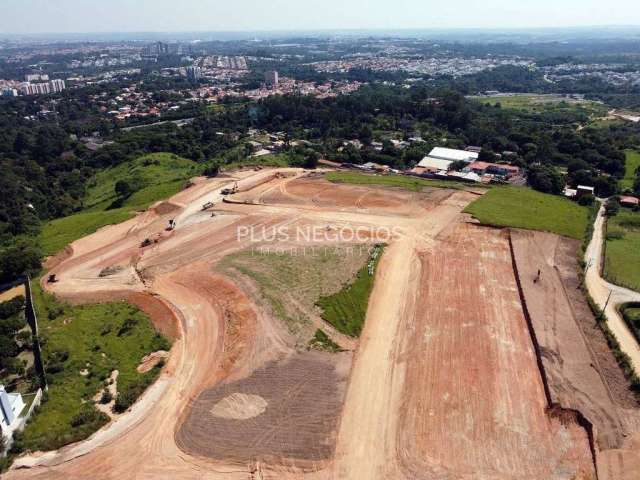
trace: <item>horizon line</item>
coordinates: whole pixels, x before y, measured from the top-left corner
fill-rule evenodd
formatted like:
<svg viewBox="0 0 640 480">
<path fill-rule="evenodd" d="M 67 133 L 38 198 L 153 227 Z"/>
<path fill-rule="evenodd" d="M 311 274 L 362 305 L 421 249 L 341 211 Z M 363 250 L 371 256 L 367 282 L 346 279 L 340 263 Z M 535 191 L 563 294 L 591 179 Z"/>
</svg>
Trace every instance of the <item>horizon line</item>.
<svg viewBox="0 0 640 480">
<path fill-rule="evenodd" d="M 342 27 L 334 28 L 329 27 L 313 29 L 261 29 L 193 30 L 124 30 L 72 31 L 66 32 L 62 31 L 32 32 L 6 32 L 0 33 L 0 39 L 13 36 L 81 35 L 130 34 L 208 34 L 214 33 L 239 34 L 266 33 L 270 34 L 277 33 L 313 33 L 384 32 L 445 32 L 450 31 L 461 32 L 466 31 L 507 32 L 512 33 L 532 31 L 557 31 L 573 29 L 587 30 L 610 29 L 638 29 L 640 34 L 640 24 L 604 24 L 602 25 L 576 25 L 554 26 L 538 26 L 516 27 L 509 26 L 501 27 L 471 27 L 467 26 L 459 27 L 362 27 L 346 28 Z"/>
</svg>

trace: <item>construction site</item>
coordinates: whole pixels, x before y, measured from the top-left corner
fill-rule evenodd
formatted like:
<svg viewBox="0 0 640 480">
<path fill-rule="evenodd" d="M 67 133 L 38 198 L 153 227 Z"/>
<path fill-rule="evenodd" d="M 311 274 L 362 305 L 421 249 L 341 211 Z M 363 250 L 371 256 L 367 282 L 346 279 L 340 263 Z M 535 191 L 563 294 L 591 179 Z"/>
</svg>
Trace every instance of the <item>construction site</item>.
<svg viewBox="0 0 640 480">
<path fill-rule="evenodd" d="M 321 170 L 285 168 L 240 171 L 210 179 L 196 178 L 190 187 L 121 224 L 108 226 L 71 244 L 46 265 L 56 281 L 41 283 L 45 289 L 70 302 L 83 303 L 127 299 L 149 315 L 158 330 L 175 340 L 160 377 L 128 411 L 86 440 L 52 452 L 32 452 L 17 459 L 3 478 L 77 479 L 146 478 L 205 479 L 332 479 L 633 480 L 640 471 L 640 411 L 579 287 L 579 242 L 552 234 L 480 225 L 463 211 L 483 190 L 434 188 L 412 191 L 389 187 L 331 183 Z M 368 265 L 374 280 L 361 336 L 346 335 L 324 320 L 316 305 L 319 298 L 336 293 Z M 309 340 L 319 328 L 341 348 L 330 351 L 311 348 Z M 385 247 L 374 271 L 369 248 L 384 243 Z M 366 233 L 336 240 L 336 233 L 349 229 Z M 290 234 L 311 229 L 326 234 L 311 237 Z M 332 252 L 306 257 L 307 248 Z M 266 230 L 289 235 L 255 235 Z"/>
</svg>

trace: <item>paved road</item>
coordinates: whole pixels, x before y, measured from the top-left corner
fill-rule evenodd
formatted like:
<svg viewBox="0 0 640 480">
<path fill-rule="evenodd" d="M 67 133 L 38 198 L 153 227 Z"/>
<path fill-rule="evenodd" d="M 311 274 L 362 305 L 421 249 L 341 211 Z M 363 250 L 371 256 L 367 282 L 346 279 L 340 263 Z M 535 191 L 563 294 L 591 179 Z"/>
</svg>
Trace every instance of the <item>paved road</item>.
<svg viewBox="0 0 640 480">
<path fill-rule="evenodd" d="M 601 275 L 601 266 L 603 262 L 603 244 L 605 233 L 605 213 L 604 206 L 601 206 L 594 223 L 594 233 L 586 252 L 585 259 L 588 265 L 585 280 L 588 291 L 598 306 L 602 309 L 606 306 L 605 312 L 608 319 L 608 326 L 617 338 L 623 351 L 629 355 L 636 372 L 640 372 L 640 346 L 619 313 L 616 307 L 624 302 L 640 302 L 640 293 L 607 282 Z M 607 303 L 610 294 L 611 296 Z"/>
</svg>

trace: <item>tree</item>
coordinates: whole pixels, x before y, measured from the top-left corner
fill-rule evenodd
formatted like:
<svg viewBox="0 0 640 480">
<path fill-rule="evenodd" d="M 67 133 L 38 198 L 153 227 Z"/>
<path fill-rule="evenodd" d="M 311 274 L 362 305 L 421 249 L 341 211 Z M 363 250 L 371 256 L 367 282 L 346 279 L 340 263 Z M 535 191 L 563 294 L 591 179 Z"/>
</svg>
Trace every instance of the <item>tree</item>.
<svg viewBox="0 0 640 480">
<path fill-rule="evenodd" d="M 41 269 L 41 263 L 42 253 L 35 241 L 27 239 L 19 239 L 12 245 L 0 252 L 0 282 L 6 282 L 11 281 L 23 274 L 35 275 Z"/>
<path fill-rule="evenodd" d="M 205 176 L 210 178 L 217 177 L 219 173 L 220 168 L 218 164 L 214 162 L 214 164 L 207 166 L 203 172 Z"/>
<path fill-rule="evenodd" d="M 612 177 L 606 176 L 599 176 L 595 182 L 595 188 L 596 194 L 600 197 L 608 197 L 617 193 L 618 183 L 616 179 Z"/>
<path fill-rule="evenodd" d="M 490 151 L 483 148 L 479 153 L 478 158 L 479 161 L 492 162 L 495 160 L 495 156 L 493 152 Z"/>
<path fill-rule="evenodd" d="M 303 167 L 307 169 L 315 169 L 317 166 L 320 158 L 320 154 L 314 150 L 308 148 L 304 153 L 304 158 Z"/>
<path fill-rule="evenodd" d="M 452 162 L 449 166 L 449 170 L 452 171 L 460 171 L 465 168 L 468 164 L 468 163 L 462 160 L 457 160 Z"/>
<path fill-rule="evenodd" d="M 546 193 L 561 194 L 565 186 L 564 178 L 558 173 L 554 167 L 538 165 L 530 168 L 528 174 L 528 182 L 531 187 L 539 191 Z"/>
<path fill-rule="evenodd" d="M 363 125 L 360 130 L 358 134 L 359 140 L 365 145 L 370 145 L 373 139 L 373 134 L 371 128 L 367 125 Z"/>
<path fill-rule="evenodd" d="M 633 186 L 633 191 L 635 195 L 639 195 L 640 197 L 640 175 L 636 176 Z"/>
<path fill-rule="evenodd" d="M 122 199 L 127 198 L 134 192 L 131 186 L 128 181 L 124 180 L 120 180 L 116 182 L 114 189 L 117 196 Z"/>
<path fill-rule="evenodd" d="M 605 208 L 605 212 L 608 217 L 612 217 L 618 214 L 618 213 L 620 209 L 620 204 L 617 198 L 613 197 L 615 198 L 610 198 L 607 202 Z"/>
<path fill-rule="evenodd" d="M 582 195 L 578 200 L 578 204 L 584 206 L 590 206 L 594 204 L 595 198 L 593 195 L 587 194 L 586 195 Z"/>
</svg>

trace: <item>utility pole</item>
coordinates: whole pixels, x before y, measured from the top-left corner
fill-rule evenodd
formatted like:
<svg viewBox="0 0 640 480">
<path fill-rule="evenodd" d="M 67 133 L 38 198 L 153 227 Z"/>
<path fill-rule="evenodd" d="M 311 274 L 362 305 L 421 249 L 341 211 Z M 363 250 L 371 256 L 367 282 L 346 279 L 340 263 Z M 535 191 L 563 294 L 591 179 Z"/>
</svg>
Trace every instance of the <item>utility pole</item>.
<svg viewBox="0 0 640 480">
<path fill-rule="evenodd" d="M 611 289 L 607 299 L 605 303 L 605 305 L 603 309 L 603 313 L 604 315 L 604 310 L 605 312 L 607 307 L 612 294 L 612 290 Z"/>
</svg>

